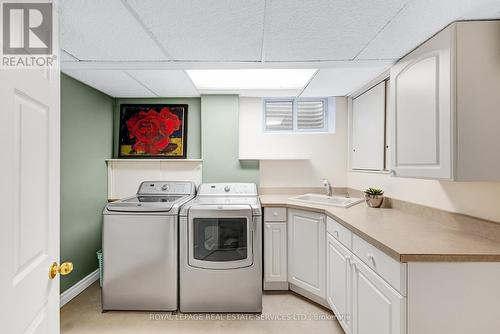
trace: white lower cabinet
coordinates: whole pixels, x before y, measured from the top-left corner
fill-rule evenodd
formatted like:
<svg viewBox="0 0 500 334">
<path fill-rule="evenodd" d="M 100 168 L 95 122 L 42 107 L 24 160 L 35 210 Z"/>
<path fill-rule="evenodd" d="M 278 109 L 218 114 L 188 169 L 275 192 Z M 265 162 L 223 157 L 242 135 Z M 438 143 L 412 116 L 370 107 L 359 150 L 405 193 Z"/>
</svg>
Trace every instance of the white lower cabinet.
<svg viewBox="0 0 500 334">
<path fill-rule="evenodd" d="M 287 276 L 287 223 L 286 222 L 264 222 L 264 289 L 277 290 L 282 288 L 288 291 Z"/>
<path fill-rule="evenodd" d="M 344 330 L 347 334 L 351 333 L 352 314 L 351 309 L 351 253 L 343 246 L 329 233 L 327 233 L 327 302 Z"/>
<path fill-rule="evenodd" d="M 358 259 L 353 256 L 352 265 L 352 316 L 353 320 L 352 329 L 352 334 L 371 334 L 375 333 L 386 334 L 402 334 L 406 333 L 406 298 L 401 295 L 379 276 Z"/>
<path fill-rule="evenodd" d="M 290 209 L 288 211 L 288 281 L 310 295 L 305 297 L 318 297 L 312 300 L 325 303 L 326 295 L 326 228 L 325 215 L 313 212 Z"/>
<path fill-rule="evenodd" d="M 326 270 L 327 292 L 327 301 L 346 334 L 406 334 L 406 298 L 397 291 L 381 276 L 365 264 L 362 260 L 330 233 L 327 233 L 327 266 Z"/>
</svg>

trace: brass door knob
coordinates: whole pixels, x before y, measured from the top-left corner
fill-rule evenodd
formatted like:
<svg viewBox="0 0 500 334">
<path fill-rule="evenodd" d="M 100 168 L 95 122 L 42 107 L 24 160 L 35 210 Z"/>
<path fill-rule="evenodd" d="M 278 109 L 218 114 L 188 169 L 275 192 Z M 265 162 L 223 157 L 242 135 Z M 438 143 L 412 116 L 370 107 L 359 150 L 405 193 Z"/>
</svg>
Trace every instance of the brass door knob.
<svg viewBox="0 0 500 334">
<path fill-rule="evenodd" d="M 55 262 L 54 262 L 49 269 L 49 277 L 50 279 L 54 279 L 57 275 L 59 273 L 62 275 L 66 275 L 70 274 L 73 270 L 73 263 L 71 262 L 65 262 L 60 265 L 59 265 Z"/>
</svg>

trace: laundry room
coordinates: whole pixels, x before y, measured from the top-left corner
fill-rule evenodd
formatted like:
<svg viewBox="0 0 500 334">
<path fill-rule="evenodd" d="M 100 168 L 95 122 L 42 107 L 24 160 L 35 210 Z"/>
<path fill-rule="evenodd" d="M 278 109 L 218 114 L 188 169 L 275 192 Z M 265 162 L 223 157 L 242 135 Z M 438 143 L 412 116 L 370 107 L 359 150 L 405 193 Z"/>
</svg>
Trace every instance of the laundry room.
<svg viewBox="0 0 500 334">
<path fill-rule="evenodd" d="M 318 0 L 312 1 L 258 0 L 141 0 L 44 0 L 27 2 L 1 0 L 0 142 L 4 142 L 0 194 L 5 206 L 0 215 L 0 251 L 4 265 L 0 277 L 0 323 L 7 333 L 71 334 L 132 333 L 314 333 L 361 334 L 497 333 L 500 326 L 500 107 L 500 0 Z"/>
</svg>

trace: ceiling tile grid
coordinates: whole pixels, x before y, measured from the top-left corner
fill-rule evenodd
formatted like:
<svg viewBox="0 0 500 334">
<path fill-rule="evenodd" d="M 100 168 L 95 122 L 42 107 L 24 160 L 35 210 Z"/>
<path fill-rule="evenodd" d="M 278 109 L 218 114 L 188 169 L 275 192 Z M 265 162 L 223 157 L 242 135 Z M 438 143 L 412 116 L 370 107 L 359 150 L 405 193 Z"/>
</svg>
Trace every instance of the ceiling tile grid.
<svg viewBox="0 0 500 334">
<path fill-rule="evenodd" d="M 454 20 L 475 19 L 500 19 L 500 0 L 307 0 L 68 0 L 59 2 L 61 24 L 62 68 L 65 73 L 114 97 L 197 96 L 201 94 L 184 70 L 230 66 L 237 69 L 255 66 L 259 68 L 322 68 L 304 90 L 301 96 L 318 96 L 345 95 L 362 86 L 382 72 L 394 61 L 400 58 Z M 301 91 L 289 90 L 265 90 L 261 87 L 250 90 L 232 90 L 244 95 L 267 94 L 289 96 Z M 219 91 L 206 89 L 201 92 L 214 94 Z"/>
</svg>

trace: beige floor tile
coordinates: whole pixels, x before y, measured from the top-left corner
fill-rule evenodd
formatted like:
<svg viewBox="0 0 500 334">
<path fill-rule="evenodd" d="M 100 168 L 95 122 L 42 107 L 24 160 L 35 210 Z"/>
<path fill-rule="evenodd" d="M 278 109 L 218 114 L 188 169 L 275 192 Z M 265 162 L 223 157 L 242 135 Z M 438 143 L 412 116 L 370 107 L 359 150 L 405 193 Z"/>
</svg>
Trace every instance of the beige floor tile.
<svg viewBox="0 0 500 334">
<path fill-rule="evenodd" d="M 263 313 L 259 315 L 229 314 L 212 314 L 194 315 L 180 313 L 176 314 L 157 312 L 122 312 L 116 311 L 101 313 L 100 302 L 100 289 L 97 281 L 61 309 L 61 334 L 106 334 L 117 333 L 122 334 L 187 333 L 201 333 L 205 334 L 218 333 L 254 333 L 271 334 L 320 333 L 343 334 L 342 330 L 331 311 L 309 301 L 291 292 L 275 293 L 266 293 L 263 297 Z"/>
</svg>

